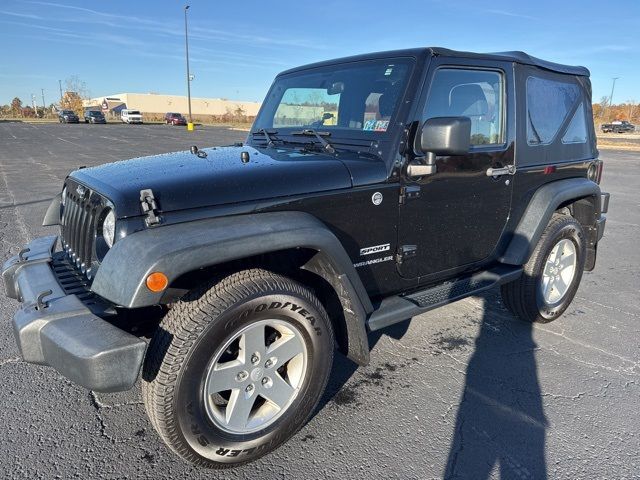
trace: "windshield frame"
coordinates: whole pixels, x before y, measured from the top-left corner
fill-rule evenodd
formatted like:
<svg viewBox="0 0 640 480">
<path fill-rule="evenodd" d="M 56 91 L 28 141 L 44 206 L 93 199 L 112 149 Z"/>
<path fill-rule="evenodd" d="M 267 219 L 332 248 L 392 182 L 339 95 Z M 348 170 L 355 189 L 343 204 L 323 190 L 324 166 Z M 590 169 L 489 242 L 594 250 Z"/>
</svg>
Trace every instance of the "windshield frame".
<svg viewBox="0 0 640 480">
<path fill-rule="evenodd" d="M 294 141 L 301 141 L 300 137 L 293 136 L 295 132 L 312 127 L 299 125 L 283 127 L 277 127 L 261 125 L 260 120 L 264 118 L 272 121 L 283 97 L 275 104 L 268 101 L 282 80 L 315 73 L 330 72 L 334 70 L 341 70 L 362 65 L 393 63 L 403 63 L 408 66 L 403 81 L 403 89 L 399 94 L 393 113 L 390 117 L 386 131 L 379 131 L 349 128 L 337 128 L 333 126 L 321 126 L 316 129 L 331 132 L 330 141 L 337 144 L 350 141 L 374 141 L 378 142 L 390 140 L 399 126 L 398 120 L 404 109 L 406 97 L 415 77 L 418 60 L 414 55 L 391 55 L 340 62 L 336 62 L 287 71 L 278 75 L 269 89 L 252 127 L 252 131 L 264 128 L 269 131 L 278 131 L 277 136 L 290 138 Z"/>
</svg>

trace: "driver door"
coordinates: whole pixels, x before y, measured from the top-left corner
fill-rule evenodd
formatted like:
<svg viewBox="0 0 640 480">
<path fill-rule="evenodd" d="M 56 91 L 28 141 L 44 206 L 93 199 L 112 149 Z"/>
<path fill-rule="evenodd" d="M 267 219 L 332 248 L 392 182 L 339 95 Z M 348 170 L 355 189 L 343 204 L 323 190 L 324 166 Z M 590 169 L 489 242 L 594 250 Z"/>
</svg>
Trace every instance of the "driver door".
<svg viewBox="0 0 640 480">
<path fill-rule="evenodd" d="M 419 178 L 407 178 L 403 190 L 414 194 L 405 196 L 400 208 L 399 242 L 401 262 L 398 267 L 401 275 L 406 278 L 421 277 L 421 281 L 436 280 L 479 265 L 489 260 L 496 249 L 509 216 L 513 183 L 511 175 L 487 176 L 487 169 L 514 165 L 513 126 L 514 105 L 508 100 L 513 98 L 513 82 L 511 64 L 485 63 L 481 61 L 465 64 L 463 59 L 448 59 L 440 56 L 431 63 L 426 79 L 417 120 L 421 126 L 428 118 L 465 116 L 471 119 L 471 147 L 466 155 L 436 157 L 436 173 Z M 416 157 L 423 153 L 414 152 Z"/>
</svg>

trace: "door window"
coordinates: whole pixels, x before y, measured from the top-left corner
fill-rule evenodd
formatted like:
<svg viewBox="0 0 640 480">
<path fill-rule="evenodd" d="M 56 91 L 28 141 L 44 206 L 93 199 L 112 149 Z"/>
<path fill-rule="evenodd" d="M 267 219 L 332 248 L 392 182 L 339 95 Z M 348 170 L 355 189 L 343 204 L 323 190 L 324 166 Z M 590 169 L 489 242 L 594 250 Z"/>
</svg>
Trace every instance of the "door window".
<svg viewBox="0 0 640 480">
<path fill-rule="evenodd" d="M 423 115 L 423 120 L 436 117 L 468 117 L 471 121 L 471 145 L 488 145 L 504 143 L 503 113 L 504 81 L 501 73 L 493 71 L 471 70 L 448 68 L 441 68 L 435 73 Z"/>
</svg>

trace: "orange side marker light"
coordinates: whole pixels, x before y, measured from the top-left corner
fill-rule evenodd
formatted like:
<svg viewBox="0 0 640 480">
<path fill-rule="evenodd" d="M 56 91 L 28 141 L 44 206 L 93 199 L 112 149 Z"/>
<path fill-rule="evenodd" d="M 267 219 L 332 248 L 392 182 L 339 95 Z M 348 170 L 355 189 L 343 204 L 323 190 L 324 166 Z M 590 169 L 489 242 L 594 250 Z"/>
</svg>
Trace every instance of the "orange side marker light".
<svg viewBox="0 0 640 480">
<path fill-rule="evenodd" d="M 146 280 L 146 285 L 149 290 L 157 293 L 162 291 L 166 289 L 168 285 L 168 278 L 164 273 L 160 272 L 154 272 L 149 274 Z"/>
</svg>

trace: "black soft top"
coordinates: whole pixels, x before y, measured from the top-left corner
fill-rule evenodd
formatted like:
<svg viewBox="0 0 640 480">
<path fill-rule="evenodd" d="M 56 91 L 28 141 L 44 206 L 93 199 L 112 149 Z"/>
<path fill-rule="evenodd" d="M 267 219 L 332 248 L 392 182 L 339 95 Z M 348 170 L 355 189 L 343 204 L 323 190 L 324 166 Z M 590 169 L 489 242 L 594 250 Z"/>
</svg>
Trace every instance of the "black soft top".
<svg viewBox="0 0 640 480">
<path fill-rule="evenodd" d="M 587 67 L 577 66 L 572 66 L 546 61 L 532 56 L 522 51 L 515 51 L 488 53 L 480 53 L 452 50 L 439 47 L 418 48 L 397 50 L 372 53 L 336 59 L 315 63 L 294 68 L 281 73 L 285 74 L 305 69 L 331 65 L 337 63 L 341 63 L 371 59 L 391 57 L 402 57 L 410 56 L 414 57 L 427 56 L 440 56 L 481 59 L 485 60 L 506 61 L 533 66 L 560 73 L 587 77 L 591 75 Z"/>
</svg>

